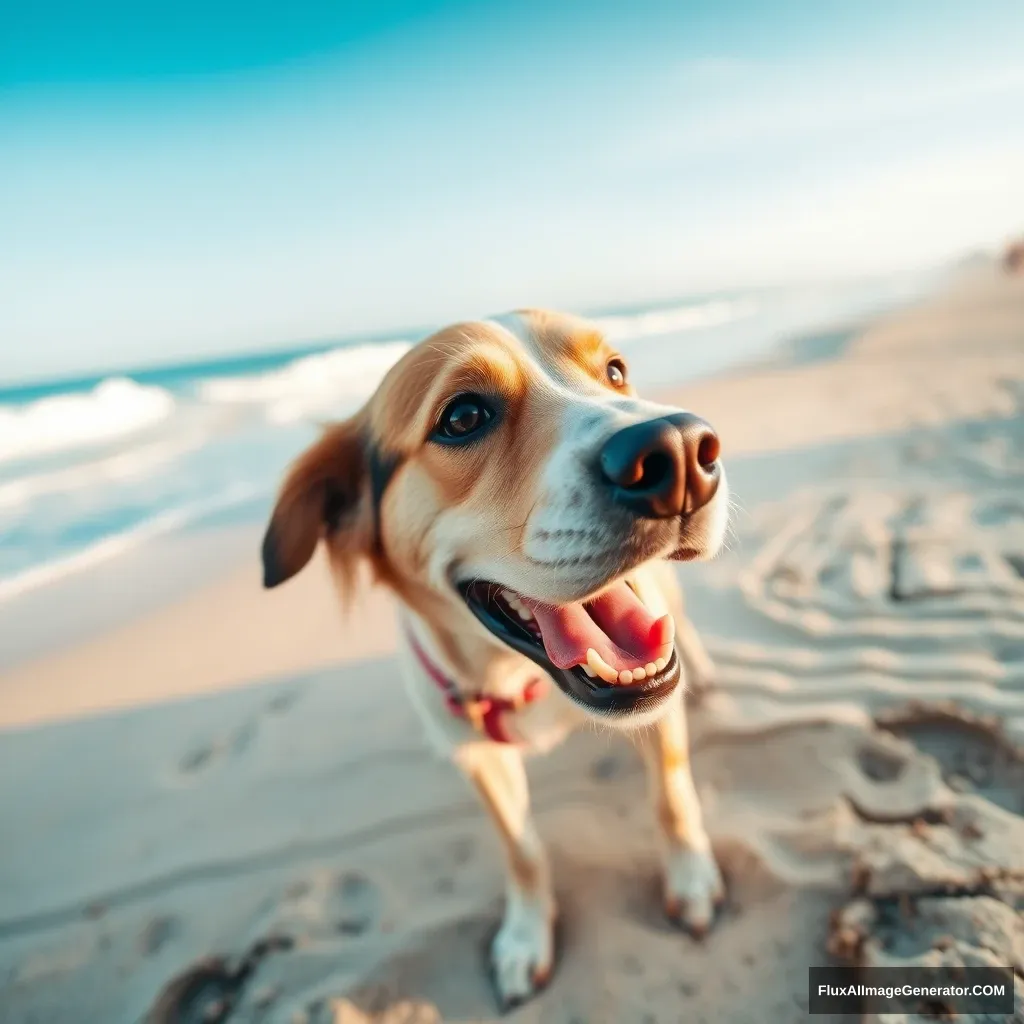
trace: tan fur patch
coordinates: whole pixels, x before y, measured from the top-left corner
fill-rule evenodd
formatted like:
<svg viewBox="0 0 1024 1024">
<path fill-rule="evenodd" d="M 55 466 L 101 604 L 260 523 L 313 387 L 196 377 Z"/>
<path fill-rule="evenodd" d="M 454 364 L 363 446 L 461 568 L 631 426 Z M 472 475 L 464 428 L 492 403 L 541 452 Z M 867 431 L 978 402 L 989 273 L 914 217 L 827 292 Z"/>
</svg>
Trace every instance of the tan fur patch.
<svg viewBox="0 0 1024 1024">
<path fill-rule="evenodd" d="M 687 750 L 674 744 L 664 743 L 660 751 L 660 756 L 664 772 L 668 774 L 681 770 L 688 769 L 690 761 Z"/>
<path fill-rule="evenodd" d="M 381 508 L 388 550 L 400 574 L 421 574 L 430 546 L 431 529 L 448 510 L 492 526 L 484 541 L 517 545 L 537 486 L 536 476 L 553 444 L 559 421 L 559 402 L 526 354 L 504 334 L 485 324 L 468 324 L 446 329 L 428 340 L 393 369 L 372 402 L 371 421 L 381 446 L 402 453 L 404 462 Z M 446 404 L 460 393 L 478 393 L 496 406 L 496 423 L 479 442 L 457 446 L 429 443 L 428 438 Z"/>
<path fill-rule="evenodd" d="M 510 872 L 522 892 L 529 894 L 537 891 L 541 880 L 542 867 L 537 860 L 529 855 L 522 842 L 521 837 L 514 835 L 510 829 L 508 809 L 501 804 L 500 787 L 477 771 L 470 774 L 470 779 L 498 829 L 505 850 Z"/>
<path fill-rule="evenodd" d="M 580 318 L 541 310 L 525 309 L 518 312 L 527 326 L 538 354 L 556 373 L 560 379 L 570 386 L 587 385 L 587 390 L 592 392 L 591 382 L 603 389 L 610 388 L 625 394 L 635 394 L 630 385 L 618 390 L 610 385 L 607 374 L 608 361 L 622 356 L 593 325 Z"/>
</svg>

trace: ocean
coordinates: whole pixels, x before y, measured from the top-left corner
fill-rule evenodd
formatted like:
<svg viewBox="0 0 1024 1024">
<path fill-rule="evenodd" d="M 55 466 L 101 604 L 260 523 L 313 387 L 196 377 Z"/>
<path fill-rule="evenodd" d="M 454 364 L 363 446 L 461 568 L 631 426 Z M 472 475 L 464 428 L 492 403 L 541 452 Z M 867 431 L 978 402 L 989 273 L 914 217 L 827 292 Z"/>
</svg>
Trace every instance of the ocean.
<svg viewBox="0 0 1024 1024">
<path fill-rule="evenodd" d="M 0 605 L 176 532 L 232 522 L 250 522 L 266 514 L 286 463 L 314 436 L 320 422 L 355 411 L 388 369 L 424 332 L 406 337 L 359 339 L 294 349 L 0 388 Z M 805 288 L 764 289 L 693 297 L 668 304 L 598 313 L 592 317 L 628 358 L 631 377 L 641 389 L 674 385 L 717 373 L 770 354 L 786 341 L 834 340 L 859 322 L 918 297 L 931 287 L 931 277 L 922 274 Z"/>
</svg>

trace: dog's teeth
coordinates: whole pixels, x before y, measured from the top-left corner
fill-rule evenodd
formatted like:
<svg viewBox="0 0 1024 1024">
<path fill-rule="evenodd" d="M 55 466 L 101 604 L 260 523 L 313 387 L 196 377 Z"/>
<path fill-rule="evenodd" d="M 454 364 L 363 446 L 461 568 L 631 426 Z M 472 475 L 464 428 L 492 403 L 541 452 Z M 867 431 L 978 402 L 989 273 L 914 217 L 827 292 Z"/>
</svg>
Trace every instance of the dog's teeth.
<svg viewBox="0 0 1024 1024">
<path fill-rule="evenodd" d="M 517 613 L 522 620 L 527 621 L 532 621 L 534 617 L 531 611 L 527 608 L 521 605 L 516 608 Z"/>
<path fill-rule="evenodd" d="M 646 671 L 644 667 L 637 667 L 632 670 L 632 681 L 641 681 L 646 678 Z"/>
<path fill-rule="evenodd" d="M 605 662 L 595 649 L 591 648 L 587 650 L 587 665 L 595 675 L 601 678 L 606 682 L 610 683 L 614 683 L 618 681 L 618 675 L 617 671 Z"/>
<path fill-rule="evenodd" d="M 629 670 L 624 670 L 618 673 L 618 682 L 621 684 L 628 684 L 633 682 L 633 673 Z"/>
<path fill-rule="evenodd" d="M 655 663 L 656 670 L 659 672 L 664 670 L 668 662 L 666 658 L 663 657 L 658 659 Z"/>
<path fill-rule="evenodd" d="M 595 678 L 596 674 L 592 668 L 587 663 L 582 665 L 583 670 L 587 676 L 591 678 Z"/>
<path fill-rule="evenodd" d="M 645 672 L 647 677 L 651 677 L 655 675 L 658 670 L 656 664 L 652 662 L 645 665 Z"/>
</svg>

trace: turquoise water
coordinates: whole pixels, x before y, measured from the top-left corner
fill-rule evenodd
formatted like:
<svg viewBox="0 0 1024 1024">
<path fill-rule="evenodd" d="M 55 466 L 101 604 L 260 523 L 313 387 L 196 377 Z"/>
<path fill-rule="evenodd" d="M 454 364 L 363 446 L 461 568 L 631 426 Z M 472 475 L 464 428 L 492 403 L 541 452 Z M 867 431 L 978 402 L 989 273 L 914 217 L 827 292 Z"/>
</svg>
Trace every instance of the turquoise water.
<svg viewBox="0 0 1024 1024">
<path fill-rule="evenodd" d="M 370 394 L 387 368 L 426 330 L 403 337 L 359 340 L 0 388 L 0 604 L 172 532 L 224 520 L 251 521 L 264 515 L 285 464 L 314 436 L 319 421 L 353 412 Z M 670 304 L 598 314 L 598 322 L 629 359 L 631 376 L 641 389 L 675 384 L 718 372 L 766 353 L 785 340 L 842 325 L 915 297 L 927 284 L 919 277 L 801 289 L 765 290 L 697 297 Z"/>
</svg>

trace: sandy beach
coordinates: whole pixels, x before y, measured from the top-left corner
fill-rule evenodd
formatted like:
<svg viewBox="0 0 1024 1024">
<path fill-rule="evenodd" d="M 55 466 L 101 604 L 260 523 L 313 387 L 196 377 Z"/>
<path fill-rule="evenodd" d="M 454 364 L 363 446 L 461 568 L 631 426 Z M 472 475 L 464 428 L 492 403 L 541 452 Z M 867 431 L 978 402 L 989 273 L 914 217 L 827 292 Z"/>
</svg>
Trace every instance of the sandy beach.
<svg viewBox="0 0 1024 1024">
<path fill-rule="evenodd" d="M 530 768 L 539 827 L 550 848 L 562 912 L 559 963 L 548 990 L 504 1019 L 526 1022 L 791 1022 L 806 1017 L 807 966 L 831 962 L 1011 964 L 1016 973 L 1016 1020 L 1024 1020 L 1024 279 L 987 265 L 957 272 L 937 296 L 824 343 L 796 342 L 770 360 L 663 396 L 700 413 L 718 428 L 738 506 L 729 550 L 713 563 L 681 569 L 690 612 L 718 666 L 714 684 L 690 697 L 695 773 L 710 833 L 729 886 L 728 903 L 713 932 L 701 944 L 672 928 L 660 913 L 655 845 L 639 756 L 627 738 L 588 730 Z M 395 614 L 388 595 L 367 589 L 341 622 L 324 565 L 269 593 L 260 590 L 256 527 L 238 527 L 208 572 L 115 622 L 109 614 L 45 650 L 35 641 L 0 674 L 0 1020 L 5 1024 L 123 1024 L 230 1020 L 234 1024 L 341 1024 L 487 1021 L 498 1015 L 485 970 L 485 948 L 501 916 L 502 868 L 497 838 L 467 785 L 429 752 L 393 665 Z M 13 612 L 0 628 L 22 634 L 30 614 Z M 31 621 L 45 621 L 46 597 L 38 596 Z"/>
</svg>

